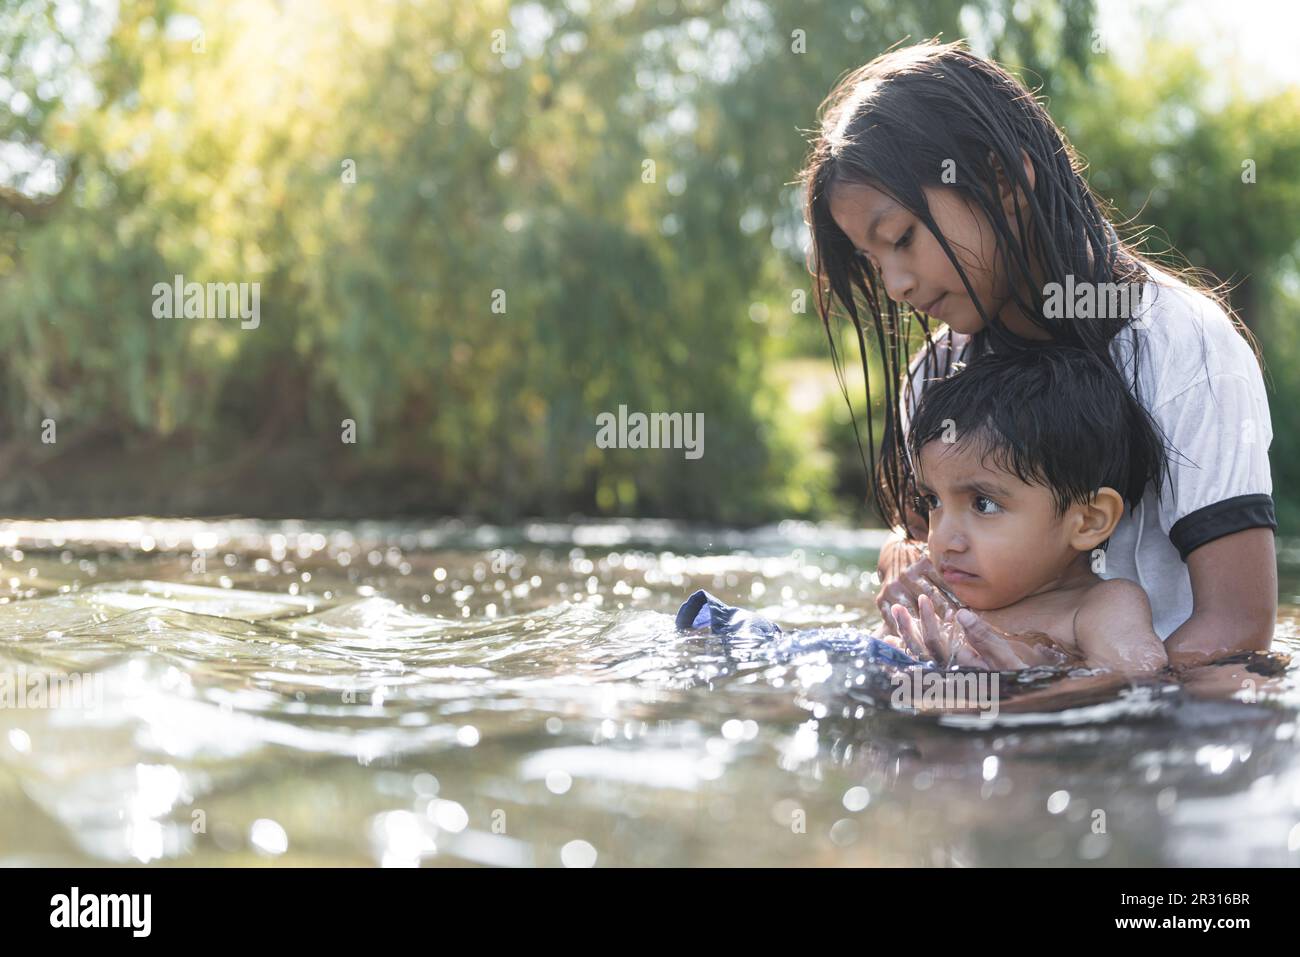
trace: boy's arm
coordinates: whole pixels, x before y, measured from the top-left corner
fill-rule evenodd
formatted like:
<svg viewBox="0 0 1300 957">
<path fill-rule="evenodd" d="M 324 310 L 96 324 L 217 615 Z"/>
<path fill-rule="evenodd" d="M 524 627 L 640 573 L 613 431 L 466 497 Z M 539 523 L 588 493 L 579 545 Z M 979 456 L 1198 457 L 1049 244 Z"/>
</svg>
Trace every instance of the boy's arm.
<svg viewBox="0 0 1300 957">
<path fill-rule="evenodd" d="M 1139 673 L 1155 671 L 1168 666 L 1168 658 L 1164 645 L 1154 631 L 1149 599 L 1144 590 L 1136 583 L 1123 579 L 1110 579 L 1102 582 L 1092 588 L 1076 613 L 1074 625 L 1077 646 L 1086 659 L 1083 665 L 1127 673 Z"/>
</svg>

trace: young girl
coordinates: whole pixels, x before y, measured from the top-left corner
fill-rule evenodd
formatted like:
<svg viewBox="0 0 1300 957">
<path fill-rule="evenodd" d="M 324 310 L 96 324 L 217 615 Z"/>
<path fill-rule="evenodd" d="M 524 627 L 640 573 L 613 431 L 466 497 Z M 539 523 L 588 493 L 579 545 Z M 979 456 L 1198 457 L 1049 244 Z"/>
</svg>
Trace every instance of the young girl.
<svg viewBox="0 0 1300 957">
<path fill-rule="evenodd" d="M 1140 504 L 1123 516 L 1096 568 L 1103 578 L 1129 578 L 1149 592 L 1155 628 L 1173 665 L 1191 665 L 1270 645 L 1278 603 L 1272 489 L 1267 450 L 1273 436 L 1258 356 L 1224 302 L 1194 279 L 1165 272 L 1120 240 L 1081 174 L 1081 164 L 1042 105 L 1005 70 L 956 43 L 927 42 L 888 52 L 843 78 L 821 108 L 821 127 L 803 176 L 819 309 L 839 371 L 830 311 L 838 300 L 855 327 L 865 375 L 867 364 L 863 306 L 870 315 L 885 372 L 885 414 L 880 463 L 876 468 L 870 414 L 868 428 L 879 505 L 894 531 L 880 558 L 882 612 L 900 603 L 917 615 L 920 594 L 934 596 L 940 579 L 921 546 L 927 526 L 904 441 L 909 415 L 926 380 L 947 377 L 959 361 L 1033 340 L 1088 349 L 1112 365 L 1157 424 L 1169 449 L 1168 481 L 1148 486 Z M 903 374 L 913 316 L 924 332 L 924 345 Z M 930 318 L 945 325 L 932 333 Z"/>
</svg>

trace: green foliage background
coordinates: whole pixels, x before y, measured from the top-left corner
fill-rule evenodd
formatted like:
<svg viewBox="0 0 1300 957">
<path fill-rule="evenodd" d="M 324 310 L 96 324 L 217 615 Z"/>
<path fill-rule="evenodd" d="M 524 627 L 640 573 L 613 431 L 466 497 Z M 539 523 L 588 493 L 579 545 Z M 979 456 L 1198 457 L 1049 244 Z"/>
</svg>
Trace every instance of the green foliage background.
<svg viewBox="0 0 1300 957">
<path fill-rule="evenodd" d="M 360 4 L 344 0 L 122 0 L 114 16 L 99 4 L 18 0 L 0 19 L 0 396 L 0 508 L 33 514 L 234 511 L 295 514 L 464 513 L 499 519 L 572 513 L 662 515 L 740 523 L 861 511 L 861 468 L 837 392 L 814 410 L 792 402 L 792 368 L 821 389 L 830 375 L 801 245 L 802 216 L 794 181 L 819 104 L 838 76 L 904 38 L 966 36 L 1036 84 L 1090 166 L 1098 191 L 1202 265 L 1240 283 L 1233 300 L 1265 344 L 1273 377 L 1277 490 L 1282 513 L 1293 521 L 1300 453 L 1290 427 L 1298 393 L 1288 319 L 1300 304 L 1296 246 L 1300 193 L 1300 100 L 1293 89 L 1260 101 L 1233 90 L 1216 101 L 1194 56 L 1154 41 L 1141 64 L 1120 64 L 1098 45 L 1091 2 L 814 2 L 783 0 Z M 618 408 L 705 413 L 705 456 L 596 448 L 595 417 Z M 154 319 L 152 286 L 178 274 L 194 282 L 261 282 L 261 327 L 243 331 L 236 320 Z M 1241 161 L 1256 160 L 1258 182 L 1240 183 Z M 342 420 L 356 420 L 358 443 L 340 442 Z M 40 442 L 44 420 L 57 422 L 57 443 Z"/>
</svg>

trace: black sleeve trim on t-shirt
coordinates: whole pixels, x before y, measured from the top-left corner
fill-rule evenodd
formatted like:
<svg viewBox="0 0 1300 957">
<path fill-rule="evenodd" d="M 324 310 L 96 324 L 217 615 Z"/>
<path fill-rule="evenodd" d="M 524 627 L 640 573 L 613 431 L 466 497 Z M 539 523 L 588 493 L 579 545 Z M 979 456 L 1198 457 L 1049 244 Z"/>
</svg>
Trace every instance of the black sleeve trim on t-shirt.
<svg viewBox="0 0 1300 957">
<path fill-rule="evenodd" d="M 1273 500 L 1270 494 L 1248 494 L 1227 499 L 1196 510 L 1177 521 L 1170 530 L 1170 539 L 1179 552 L 1181 558 L 1185 563 L 1192 551 L 1214 540 L 1249 528 L 1264 527 L 1277 528 Z"/>
</svg>

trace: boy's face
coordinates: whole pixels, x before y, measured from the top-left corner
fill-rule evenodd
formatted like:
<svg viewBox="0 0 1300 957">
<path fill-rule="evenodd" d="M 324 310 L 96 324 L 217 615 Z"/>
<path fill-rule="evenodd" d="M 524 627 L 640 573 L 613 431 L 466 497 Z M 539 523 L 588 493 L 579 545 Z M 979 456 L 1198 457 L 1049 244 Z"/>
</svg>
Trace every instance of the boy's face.
<svg viewBox="0 0 1300 957">
<path fill-rule="evenodd" d="M 947 444 L 938 440 L 927 443 L 919 455 L 918 489 L 929 507 L 929 557 L 954 595 L 975 610 L 991 610 L 1004 607 L 1058 584 L 1080 553 L 1073 545 L 1069 523 L 1057 515 L 1052 494 L 1045 486 L 1026 484 L 1014 475 L 982 462 L 979 454 L 965 443 Z"/>
</svg>

